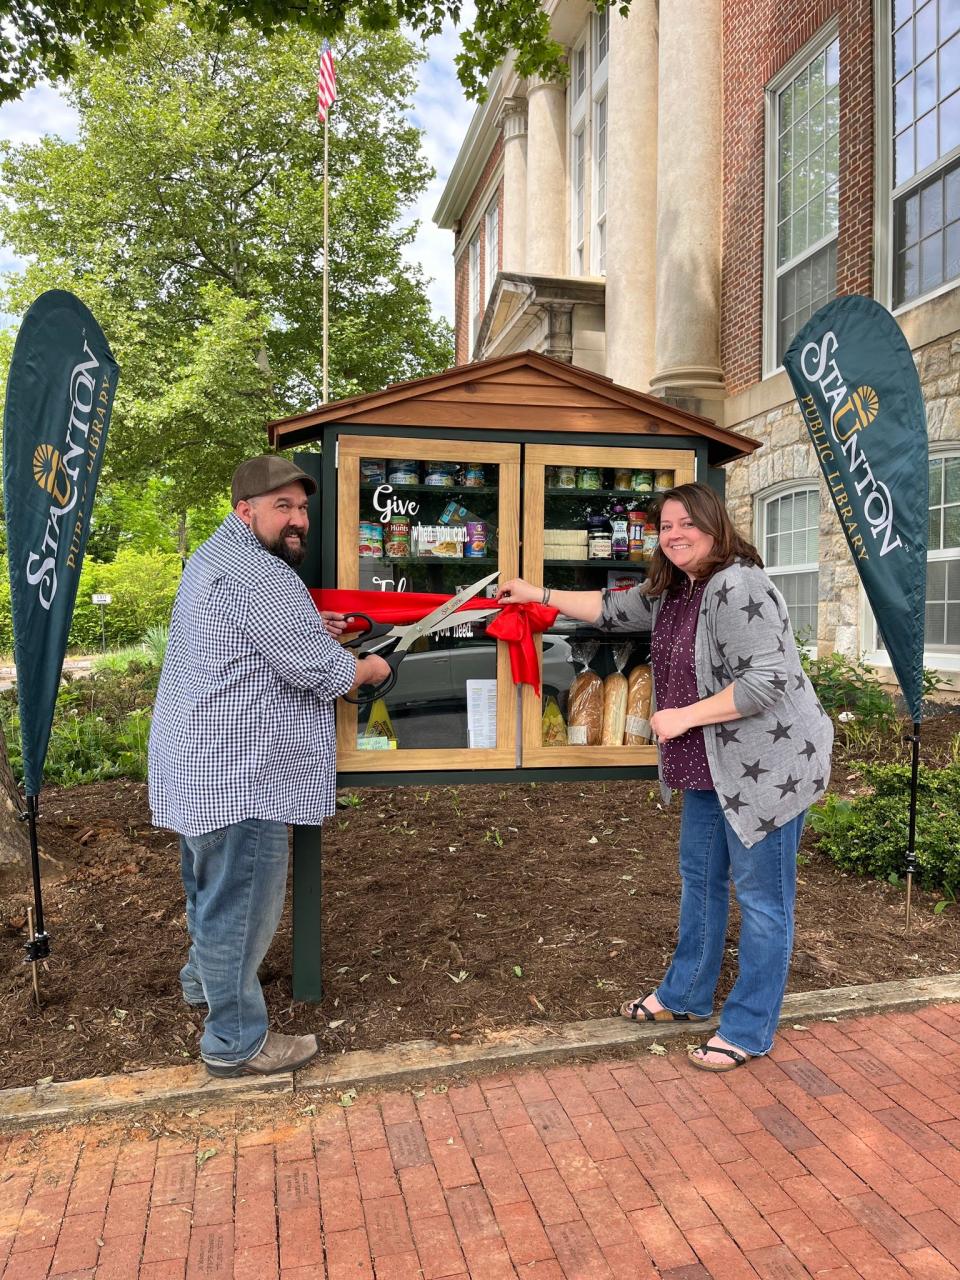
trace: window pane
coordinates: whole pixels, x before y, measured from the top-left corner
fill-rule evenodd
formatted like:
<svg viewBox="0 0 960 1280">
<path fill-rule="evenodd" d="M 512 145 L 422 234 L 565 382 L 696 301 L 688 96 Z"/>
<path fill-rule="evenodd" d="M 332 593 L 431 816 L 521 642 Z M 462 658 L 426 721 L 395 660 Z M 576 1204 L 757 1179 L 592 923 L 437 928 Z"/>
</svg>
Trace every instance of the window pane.
<svg viewBox="0 0 960 1280">
<path fill-rule="evenodd" d="M 960 218 L 960 167 L 956 167 L 946 174 L 945 181 L 945 217 L 948 222 Z"/>
<path fill-rule="evenodd" d="M 937 61 L 936 56 L 931 56 L 918 67 L 915 74 L 915 90 L 916 94 L 915 111 L 916 116 L 921 116 L 932 108 L 937 100 Z"/>
<path fill-rule="evenodd" d="M 921 210 L 920 227 L 921 235 L 928 235 L 942 227 L 943 223 L 942 194 L 942 186 L 940 182 L 936 181 L 922 191 L 920 201 Z"/>
<path fill-rule="evenodd" d="M 927 600 L 932 601 L 941 601 L 945 599 L 946 585 L 946 573 L 947 565 L 945 561 L 930 561 L 927 567 Z"/>
<path fill-rule="evenodd" d="M 793 83 L 794 99 L 794 114 L 797 122 L 809 108 L 809 86 L 808 69 L 804 68 L 795 79 Z"/>
<path fill-rule="evenodd" d="M 939 96 L 943 98 L 947 96 L 960 86 L 960 35 L 956 35 L 941 47 L 939 58 L 940 82 Z"/>
<path fill-rule="evenodd" d="M 916 163 L 917 171 L 921 171 L 936 161 L 938 155 L 937 136 L 937 111 L 931 111 L 917 122 L 915 129 L 916 137 Z"/>
<path fill-rule="evenodd" d="M 792 124 L 794 118 L 792 90 L 792 85 L 788 85 L 780 94 L 778 104 L 779 126 L 781 132 L 788 130 Z"/>
<path fill-rule="evenodd" d="M 948 36 L 960 28 L 960 0 L 939 0 L 940 26 L 940 40 L 946 40 Z"/>
<path fill-rule="evenodd" d="M 930 511 L 928 526 L 928 550 L 938 550 L 942 548 L 941 527 L 941 521 L 942 509 L 938 508 Z"/>
<path fill-rule="evenodd" d="M 912 73 L 899 80 L 895 88 L 894 103 L 894 124 L 896 130 L 900 130 L 914 119 L 914 77 Z"/>
<path fill-rule="evenodd" d="M 834 40 L 827 49 L 826 54 L 826 84 L 829 86 L 837 86 L 839 79 L 839 40 Z"/>
<path fill-rule="evenodd" d="M 944 459 L 940 458 L 930 459 L 929 468 L 929 491 L 931 507 L 942 505 L 944 498 Z M 948 458 L 948 462 L 953 461 Z"/>
<path fill-rule="evenodd" d="M 894 34 L 894 53 L 895 77 L 899 78 L 908 72 L 912 67 L 914 62 L 913 49 L 913 22 L 909 21 Z"/>
<path fill-rule="evenodd" d="M 911 16 L 913 9 L 913 0 L 894 0 L 894 22 L 895 26 L 899 26 L 904 20 Z"/>
<path fill-rule="evenodd" d="M 960 144 L 960 93 L 955 93 L 940 105 L 940 154 L 946 154 Z"/>
<path fill-rule="evenodd" d="M 809 70 L 809 94 L 811 104 L 816 104 L 825 94 L 825 53 L 821 53 L 811 62 Z"/>
<path fill-rule="evenodd" d="M 943 550 L 960 547 L 960 507 L 949 506 L 944 508 Z"/>
<path fill-rule="evenodd" d="M 920 284 L 921 292 L 925 292 L 935 287 L 941 282 L 943 269 L 943 242 L 942 235 L 936 234 L 921 241 L 920 250 Z"/>
<path fill-rule="evenodd" d="M 945 642 L 944 636 L 945 609 L 943 604 L 931 604 L 926 604 L 925 619 L 926 642 L 930 644 L 941 645 Z"/>
<path fill-rule="evenodd" d="M 914 161 L 914 128 L 910 126 L 897 136 L 895 146 L 895 186 L 911 178 L 916 171 Z"/>
<path fill-rule="evenodd" d="M 945 644 L 949 646 L 960 646 L 960 605 L 956 604 L 947 605 L 946 612 L 945 635 Z"/>
<path fill-rule="evenodd" d="M 915 55 L 918 62 L 923 60 L 936 48 L 937 40 L 937 5 L 936 0 L 927 0 L 926 4 L 918 7 L 915 19 L 915 38 L 916 44 Z"/>
</svg>

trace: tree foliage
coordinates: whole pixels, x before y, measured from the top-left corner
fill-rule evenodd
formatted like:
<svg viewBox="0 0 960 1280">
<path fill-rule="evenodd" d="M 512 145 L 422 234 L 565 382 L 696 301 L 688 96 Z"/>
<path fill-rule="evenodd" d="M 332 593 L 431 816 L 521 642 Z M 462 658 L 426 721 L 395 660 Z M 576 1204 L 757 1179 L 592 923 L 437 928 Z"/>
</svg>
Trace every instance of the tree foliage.
<svg viewBox="0 0 960 1280">
<path fill-rule="evenodd" d="M 106 456 L 107 479 L 133 483 L 160 476 L 172 490 L 177 511 L 208 504 L 242 457 L 264 447 L 266 421 L 320 400 L 322 347 L 323 137 L 313 114 L 315 45 L 309 34 L 287 30 L 268 36 L 239 23 L 220 33 L 191 34 L 180 10 L 166 11 L 121 53 L 105 58 L 80 52 L 69 92 L 80 114 L 77 142 L 45 137 L 39 144 L 4 148 L 0 162 L 0 235 L 31 265 L 6 281 L 4 308 L 18 315 L 44 287 L 65 287 L 77 293 L 99 318 L 123 369 Z M 416 227 L 400 227 L 402 216 L 430 178 L 417 131 L 406 118 L 419 56 L 409 41 L 393 30 L 373 36 L 353 29 L 346 34 L 338 66 L 338 99 L 330 125 L 330 395 L 337 398 L 442 369 L 453 358 L 448 324 L 432 318 L 421 273 L 402 258 Z"/>
<path fill-rule="evenodd" d="M 74 71 L 78 41 L 100 53 L 120 50 L 166 8 L 162 0 L 0 0 L 0 101 L 15 98 L 40 77 L 55 79 L 69 76 Z M 187 0 L 183 7 L 184 17 L 196 31 L 225 33 L 239 18 L 268 36 L 295 29 L 334 40 L 354 25 L 370 33 L 406 27 L 424 38 L 437 34 L 445 22 L 460 23 L 462 0 Z M 512 49 L 520 75 L 565 76 L 562 47 L 550 37 L 548 19 L 540 0 L 476 0 L 474 24 L 461 33 L 462 50 L 457 59 L 459 76 L 469 96 L 480 99 L 487 77 Z M 614 3 L 625 14 L 632 0 L 591 0 L 599 11 Z"/>
</svg>

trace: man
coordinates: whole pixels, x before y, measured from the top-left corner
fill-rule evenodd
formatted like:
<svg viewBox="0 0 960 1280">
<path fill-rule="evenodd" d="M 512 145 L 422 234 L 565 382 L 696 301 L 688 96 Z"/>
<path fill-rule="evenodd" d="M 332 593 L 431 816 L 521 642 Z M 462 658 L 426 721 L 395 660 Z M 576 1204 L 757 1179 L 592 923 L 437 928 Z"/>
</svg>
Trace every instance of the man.
<svg viewBox="0 0 960 1280">
<path fill-rule="evenodd" d="M 191 947 L 180 977 L 186 1002 L 209 1007 L 199 1050 L 210 1074 L 217 1076 L 263 1074 L 300 1067 L 319 1051 L 315 1035 L 291 1036 L 270 1031 L 257 971 L 275 932 L 284 902 L 288 854 L 287 823 L 315 825 L 334 812 L 335 750 L 332 703 L 339 696 L 364 683 L 381 683 L 390 668 L 376 655 L 358 659 L 330 638 L 342 629 L 340 615 L 319 615 L 294 567 L 305 557 L 308 497 L 317 492 L 314 480 L 284 457 L 268 455 L 242 462 L 232 479 L 232 513 L 189 560 L 176 596 L 148 748 L 150 799 L 154 823 L 178 832 Z"/>
</svg>

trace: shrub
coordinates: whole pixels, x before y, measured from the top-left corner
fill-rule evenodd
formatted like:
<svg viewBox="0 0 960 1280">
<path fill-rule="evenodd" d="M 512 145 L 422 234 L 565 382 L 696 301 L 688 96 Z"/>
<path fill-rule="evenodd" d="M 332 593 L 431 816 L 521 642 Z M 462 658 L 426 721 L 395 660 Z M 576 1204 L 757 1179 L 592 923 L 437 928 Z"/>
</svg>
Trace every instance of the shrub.
<svg viewBox="0 0 960 1280">
<path fill-rule="evenodd" d="M 833 719 L 845 711 L 854 713 L 860 720 L 879 728 L 893 730 L 897 717 L 893 698 L 880 685 L 874 668 L 862 659 L 853 659 L 836 652 L 824 657 L 811 658 L 801 650 L 801 662 L 823 707 Z"/>
<path fill-rule="evenodd" d="M 900 877 L 905 867 L 908 832 L 911 769 L 907 764 L 865 766 L 863 775 L 872 792 L 849 802 L 832 794 L 810 811 L 809 824 L 818 835 L 820 847 L 843 869 L 880 878 Z M 928 888 L 955 892 L 960 886 L 960 764 L 941 769 L 919 768 L 916 846 L 918 881 Z"/>
<path fill-rule="evenodd" d="M 165 626 L 169 619 L 182 568 L 179 555 L 154 551 L 141 552 L 123 548 L 112 562 L 103 563 L 87 558 L 82 566 L 68 646 L 74 650 L 99 650 L 101 643 L 101 624 L 100 607 L 92 603 L 92 593 L 109 593 L 113 602 L 106 608 L 106 636 L 109 647 L 133 645 L 141 641 L 152 627 Z M 5 571 L 0 577 L 0 651 L 8 653 L 14 649 L 8 575 Z"/>
</svg>

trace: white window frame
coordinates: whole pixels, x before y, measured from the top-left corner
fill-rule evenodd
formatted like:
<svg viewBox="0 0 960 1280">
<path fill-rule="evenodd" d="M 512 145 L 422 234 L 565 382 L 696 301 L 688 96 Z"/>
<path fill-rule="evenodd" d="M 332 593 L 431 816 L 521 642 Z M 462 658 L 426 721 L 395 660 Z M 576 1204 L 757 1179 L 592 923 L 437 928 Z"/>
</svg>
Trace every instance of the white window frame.
<svg viewBox="0 0 960 1280">
<path fill-rule="evenodd" d="M 568 122 L 569 149 L 568 158 L 570 269 L 572 276 L 582 276 L 589 272 L 589 204 L 591 183 L 589 170 L 591 149 L 589 133 L 590 69 L 591 61 L 590 44 L 587 38 L 588 25 L 570 55 L 570 82 Z M 584 86 L 582 92 L 575 97 L 577 60 L 582 57 Z M 580 150 L 580 176 L 583 180 L 578 186 L 578 146 Z"/>
<path fill-rule="evenodd" d="M 467 267 L 468 277 L 467 298 L 468 320 L 468 358 L 472 360 L 478 331 L 477 318 L 479 310 L 480 288 L 480 228 L 478 224 L 469 242 L 467 253 Z"/>
<path fill-rule="evenodd" d="M 593 275 L 606 276 L 606 228 L 608 204 L 608 156 L 609 122 L 608 99 L 604 83 L 604 91 L 595 98 L 593 106 L 593 159 L 592 163 L 593 189 L 593 206 L 591 226 L 592 264 Z"/>
<path fill-rule="evenodd" d="M 870 643 L 863 646 L 868 650 L 864 656 L 870 664 L 886 670 L 893 670 L 888 652 L 879 646 L 877 625 L 866 595 L 861 583 L 860 591 L 861 601 L 861 636 Z M 953 649 L 924 649 L 923 664 L 927 668 L 951 672 L 960 672 L 960 645 Z M 930 460 L 960 457 L 960 440 L 930 446 L 929 453 Z M 960 548 L 947 551 L 940 550 L 928 553 L 928 564 L 932 561 L 960 560 Z"/>
<path fill-rule="evenodd" d="M 484 217 L 484 234 L 485 284 L 484 296 L 487 301 L 492 293 L 499 269 L 499 199 L 496 195 L 487 207 Z"/>
<path fill-rule="evenodd" d="M 894 114 L 893 21 L 891 0 L 873 0 L 875 111 L 874 296 L 897 317 L 960 287 L 960 275 L 893 308 L 894 236 Z M 923 184 L 929 178 L 951 166 L 960 156 L 960 146 L 900 186 L 901 193 Z"/>
<path fill-rule="evenodd" d="M 814 476 L 786 481 L 764 490 L 756 496 L 754 507 L 754 541 L 765 563 L 765 571 L 776 587 L 778 577 L 789 574 L 816 573 L 818 585 L 817 600 L 817 612 L 818 624 L 804 649 L 808 654 L 815 655 L 817 647 L 817 632 L 819 625 L 819 517 L 818 513 L 818 557 L 817 561 L 772 567 L 766 563 L 767 515 L 771 503 L 787 496 L 812 492 L 816 499 L 816 510 L 820 512 L 820 490 L 818 477 Z"/>
<path fill-rule="evenodd" d="M 594 77 L 603 69 L 604 76 L 609 53 L 610 33 L 610 6 L 599 13 L 595 11 L 591 17 L 591 52 L 590 61 L 593 67 Z"/>
<path fill-rule="evenodd" d="M 778 340 L 777 290 L 779 274 L 798 265 L 806 257 L 810 257 L 838 239 L 838 233 L 833 232 L 807 248 L 803 256 L 792 260 L 782 268 L 777 265 L 778 171 L 778 95 L 797 75 L 839 36 L 839 18 L 834 16 L 790 60 L 767 85 L 765 92 L 764 166 L 765 172 L 763 328 L 763 376 L 768 377 L 783 369 L 777 350 Z M 841 59 L 841 85 L 844 65 Z"/>
</svg>

